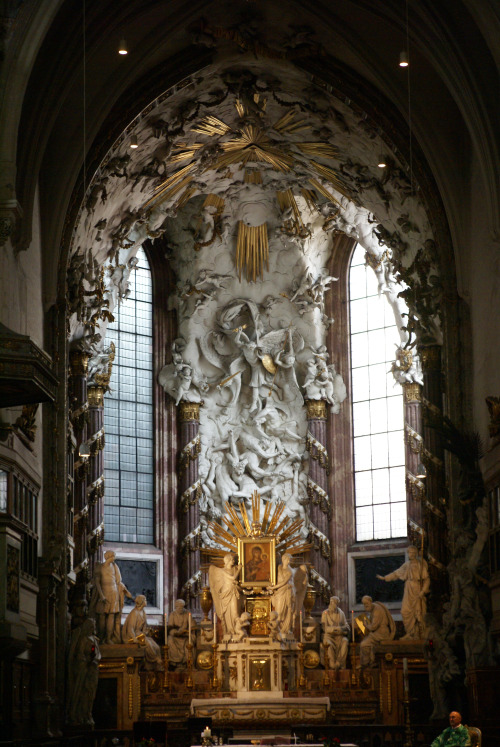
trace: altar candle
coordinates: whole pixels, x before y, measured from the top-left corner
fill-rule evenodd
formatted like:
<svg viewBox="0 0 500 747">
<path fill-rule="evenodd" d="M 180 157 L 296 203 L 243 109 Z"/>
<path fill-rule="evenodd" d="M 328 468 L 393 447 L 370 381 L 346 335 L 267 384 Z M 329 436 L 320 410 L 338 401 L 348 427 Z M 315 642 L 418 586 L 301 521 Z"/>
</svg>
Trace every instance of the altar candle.
<svg viewBox="0 0 500 747">
<path fill-rule="evenodd" d="M 355 637 L 354 618 L 354 610 L 351 610 L 351 619 L 352 637 L 352 643 L 356 642 L 355 641 Z"/>
<path fill-rule="evenodd" d="M 408 669 L 408 662 L 407 657 L 403 658 L 403 669 L 404 689 L 404 693 L 407 694 L 409 693 Z"/>
<path fill-rule="evenodd" d="M 217 641 L 216 627 L 217 621 L 217 617 L 215 612 L 214 610 L 213 617 L 213 639 L 214 645 Z"/>
<path fill-rule="evenodd" d="M 189 612 L 188 621 L 188 642 L 190 646 L 191 644 L 191 630 L 192 620 L 192 616 L 191 612 Z"/>
<path fill-rule="evenodd" d="M 299 618 L 300 632 L 300 641 L 302 644 L 303 640 L 303 626 L 302 615 L 302 611 L 301 609 Z"/>
<path fill-rule="evenodd" d="M 167 613 L 164 613 L 164 640 L 166 646 L 167 644 Z"/>
</svg>

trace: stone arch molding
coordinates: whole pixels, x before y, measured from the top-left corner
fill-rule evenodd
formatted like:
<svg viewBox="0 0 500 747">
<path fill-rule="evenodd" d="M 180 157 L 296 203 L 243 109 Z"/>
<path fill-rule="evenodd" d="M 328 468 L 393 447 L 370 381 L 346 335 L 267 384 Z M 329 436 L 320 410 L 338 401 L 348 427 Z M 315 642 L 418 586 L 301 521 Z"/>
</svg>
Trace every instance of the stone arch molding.
<svg viewBox="0 0 500 747">
<path fill-rule="evenodd" d="M 177 337 L 172 346 L 172 361 L 161 371 L 160 382 L 176 403 L 205 400 L 200 416 L 199 480 L 187 489 L 200 497 L 201 519 L 219 516 L 227 496 L 248 496 L 253 486 L 272 499 L 288 499 L 288 510 L 303 518 L 311 490 L 326 505 L 321 486 L 310 483 L 299 446 L 309 435 L 303 400 L 325 400 L 336 413 L 346 395 L 345 386 L 325 348 L 327 329 L 336 323 L 326 314 L 325 295 L 338 287 L 327 269 L 334 235 L 341 232 L 359 241 L 376 273 L 380 289 L 392 304 L 400 330 L 402 348 L 419 343 L 441 343 L 441 287 L 435 243 L 422 194 L 382 132 L 352 103 L 330 93 L 307 74 L 276 60 L 270 75 L 262 61 L 242 56 L 237 63 L 214 65 L 160 95 L 143 110 L 115 142 L 90 181 L 73 231 L 68 271 L 69 342 L 90 352 L 90 379 L 107 371 L 109 353 L 104 346 L 105 328 L 119 300 L 126 296 L 137 249 L 147 240 L 159 239 L 177 282 L 167 304 L 177 311 Z M 418 368 L 403 371 L 395 360 L 395 376 L 405 381 L 421 381 Z M 306 521 L 306 530 L 328 549 L 328 536 Z M 271 477 L 277 465 L 286 462 L 281 480 Z M 309 445 L 318 458 L 322 445 L 310 439 Z M 388 165 L 382 171 L 377 164 L 382 153 Z M 207 530 L 199 524 L 194 533 Z M 139 147 L 129 148 L 133 138 Z"/>
</svg>

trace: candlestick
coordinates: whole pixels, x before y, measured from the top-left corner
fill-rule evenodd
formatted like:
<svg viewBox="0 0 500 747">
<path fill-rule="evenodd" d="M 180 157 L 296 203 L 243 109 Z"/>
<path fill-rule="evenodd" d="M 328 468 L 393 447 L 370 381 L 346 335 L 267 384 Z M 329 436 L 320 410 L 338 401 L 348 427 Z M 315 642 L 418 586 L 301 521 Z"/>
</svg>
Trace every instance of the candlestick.
<svg viewBox="0 0 500 747">
<path fill-rule="evenodd" d="M 165 646 L 167 643 L 167 614 L 165 611 L 164 616 L 164 640 Z"/>
<path fill-rule="evenodd" d="M 303 640 L 303 626 L 302 613 L 302 609 L 299 614 L 299 618 L 300 634 L 300 641 L 302 644 Z"/>
<path fill-rule="evenodd" d="M 192 618 L 192 614 L 190 611 L 188 614 L 188 643 L 191 644 L 191 632 Z"/>
<path fill-rule="evenodd" d="M 213 617 L 213 643 L 216 644 L 217 642 L 217 633 L 216 628 L 217 620 L 217 616 L 214 610 Z"/>
<path fill-rule="evenodd" d="M 407 694 L 409 693 L 408 667 L 408 662 L 407 657 L 403 658 L 403 669 L 404 689 L 404 693 Z"/>
<path fill-rule="evenodd" d="M 351 610 L 351 619 L 352 637 L 352 643 L 355 643 L 355 637 L 354 618 L 354 610 Z"/>
</svg>

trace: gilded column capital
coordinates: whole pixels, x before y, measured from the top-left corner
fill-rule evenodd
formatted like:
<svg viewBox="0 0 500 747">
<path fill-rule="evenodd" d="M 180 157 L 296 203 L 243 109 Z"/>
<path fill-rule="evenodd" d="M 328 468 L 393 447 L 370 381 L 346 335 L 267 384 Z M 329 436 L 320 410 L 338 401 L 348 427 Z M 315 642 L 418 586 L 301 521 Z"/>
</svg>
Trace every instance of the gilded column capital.
<svg viewBox="0 0 500 747">
<path fill-rule="evenodd" d="M 307 413 L 307 419 L 327 419 L 327 404 L 325 400 L 305 400 L 305 404 Z"/>
<path fill-rule="evenodd" d="M 203 402 L 189 402 L 181 400 L 178 406 L 179 417 L 182 422 L 199 422 L 200 416 L 200 407 Z"/>
<path fill-rule="evenodd" d="M 104 395 L 105 389 L 101 386 L 89 386 L 87 392 L 88 402 L 90 407 L 102 407 L 104 403 Z"/>
<path fill-rule="evenodd" d="M 403 383 L 404 399 L 405 403 L 416 402 L 422 402 L 422 388 L 420 384 L 412 382 Z"/>
<path fill-rule="evenodd" d="M 70 351 L 69 356 L 69 360 L 71 375 L 77 376 L 78 375 L 86 376 L 88 369 L 88 363 L 90 358 L 90 354 L 85 351 L 79 349 Z"/>
<path fill-rule="evenodd" d="M 423 371 L 441 371 L 441 345 L 432 345 L 430 346 L 419 347 L 418 351 L 422 366 Z"/>
</svg>

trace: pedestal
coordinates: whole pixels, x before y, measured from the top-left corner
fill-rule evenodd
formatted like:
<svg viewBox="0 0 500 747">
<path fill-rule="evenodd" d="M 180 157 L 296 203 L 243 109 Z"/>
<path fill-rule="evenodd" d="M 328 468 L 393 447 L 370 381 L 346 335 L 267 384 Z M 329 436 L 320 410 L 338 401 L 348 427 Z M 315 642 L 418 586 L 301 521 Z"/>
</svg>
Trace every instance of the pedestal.
<svg viewBox="0 0 500 747">
<path fill-rule="evenodd" d="M 296 663 L 298 652 L 298 647 L 296 642 L 284 644 L 265 638 L 247 638 L 243 643 L 223 643 L 219 645 L 218 677 L 222 683 L 222 690 L 240 693 L 257 693 L 265 691 L 274 693 L 283 691 L 285 681 L 291 689 L 297 678 Z"/>
</svg>

